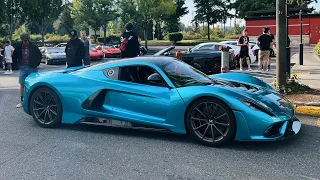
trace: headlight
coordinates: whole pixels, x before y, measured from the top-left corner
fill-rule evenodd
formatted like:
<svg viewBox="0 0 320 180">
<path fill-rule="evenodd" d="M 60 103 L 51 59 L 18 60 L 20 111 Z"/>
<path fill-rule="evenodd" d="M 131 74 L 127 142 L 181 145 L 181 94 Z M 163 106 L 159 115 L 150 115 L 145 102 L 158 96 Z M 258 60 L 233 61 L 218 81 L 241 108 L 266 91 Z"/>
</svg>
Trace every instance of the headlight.
<svg viewBox="0 0 320 180">
<path fill-rule="evenodd" d="M 261 111 L 273 117 L 275 116 L 272 112 L 272 110 L 268 107 L 265 105 L 261 105 L 255 102 L 250 100 L 240 99 L 240 101 L 252 109 L 257 111 Z"/>
</svg>

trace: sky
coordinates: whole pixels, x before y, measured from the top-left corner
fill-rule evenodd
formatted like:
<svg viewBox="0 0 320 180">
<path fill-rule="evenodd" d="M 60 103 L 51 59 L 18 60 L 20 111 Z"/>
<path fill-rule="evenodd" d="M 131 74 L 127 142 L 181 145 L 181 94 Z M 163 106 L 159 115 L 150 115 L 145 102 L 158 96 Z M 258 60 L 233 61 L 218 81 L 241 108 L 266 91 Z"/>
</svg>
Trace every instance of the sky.
<svg viewBox="0 0 320 180">
<path fill-rule="evenodd" d="M 181 18 L 181 22 L 186 25 L 189 25 L 193 18 L 195 14 L 194 12 L 195 10 L 193 0 L 186 0 L 186 3 L 185 1 L 187 8 L 188 6 L 189 13 Z M 320 2 L 316 3 L 314 3 L 310 4 L 310 7 L 314 7 L 316 10 L 316 11 L 320 11 Z M 237 20 L 237 23 L 241 24 L 239 25 L 244 25 L 244 20 Z M 230 21 L 229 18 L 226 24 L 226 26 L 229 26 L 230 25 Z M 232 21 L 232 26 L 234 23 L 234 18 Z"/>
</svg>

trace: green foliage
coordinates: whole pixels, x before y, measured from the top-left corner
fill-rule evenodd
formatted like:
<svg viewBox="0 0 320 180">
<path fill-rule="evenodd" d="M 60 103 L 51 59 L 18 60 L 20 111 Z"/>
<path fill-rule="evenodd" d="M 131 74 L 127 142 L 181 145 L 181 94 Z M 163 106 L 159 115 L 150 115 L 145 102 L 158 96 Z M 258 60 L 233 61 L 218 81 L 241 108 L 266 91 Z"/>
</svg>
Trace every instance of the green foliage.
<svg viewBox="0 0 320 180">
<path fill-rule="evenodd" d="M 275 77 L 272 85 L 273 87 L 281 91 L 285 94 L 287 95 L 294 94 L 300 94 L 304 93 L 312 88 L 308 87 L 310 86 L 305 85 L 300 82 L 300 77 L 298 75 L 299 71 L 295 70 L 294 70 L 291 78 L 287 77 L 286 84 L 282 87 L 277 87 L 276 85 L 277 83 Z"/>
<path fill-rule="evenodd" d="M 244 29 L 244 27 L 240 27 L 237 23 L 233 29 L 233 34 L 238 35 L 238 34 L 242 34 L 242 33 Z"/>
<path fill-rule="evenodd" d="M 180 30 L 179 27 L 180 18 L 186 14 L 188 14 L 188 9 L 185 5 L 185 0 L 175 0 L 175 7 L 176 5 L 175 13 L 174 13 L 163 18 L 165 26 L 165 30 L 170 33 L 172 32 L 176 32 Z"/>
<path fill-rule="evenodd" d="M 183 38 L 183 34 L 179 32 L 174 32 L 176 33 L 170 33 L 168 34 L 168 38 L 170 41 L 175 43 L 182 40 Z"/>
<path fill-rule="evenodd" d="M 314 50 L 315 55 L 316 55 L 320 57 L 320 40 L 315 47 Z"/>
<path fill-rule="evenodd" d="M 61 13 L 58 18 L 54 23 L 54 27 L 55 31 L 61 34 L 66 34 L 72 30 L 73 28 L 73 24 L 74 22 L 72 18 L 71 19 L 70 9 L 68 8 L 64 8 L 64 9 Z"/>
</svg>

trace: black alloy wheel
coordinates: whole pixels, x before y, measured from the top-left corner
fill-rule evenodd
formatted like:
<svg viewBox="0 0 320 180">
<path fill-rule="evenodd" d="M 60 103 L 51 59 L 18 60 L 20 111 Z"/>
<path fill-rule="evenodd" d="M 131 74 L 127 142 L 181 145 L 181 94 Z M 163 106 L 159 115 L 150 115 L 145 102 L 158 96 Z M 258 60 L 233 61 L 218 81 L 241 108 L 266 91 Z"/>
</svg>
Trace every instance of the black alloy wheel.
<svg viewBox="0 0 320 180">
<path fill-rule="evenodd" d="M 46 87 L 44 87 L 36 90 L 32 95 L 30 101 L 30 110 L 33 117 L 37 124 L 42 127 L 49 128 L 54 127 L 60 124 L 62 117 L 62 107 L 61 102 L 57 94 L 52 90 Z"/>
<path fill-rule="evenodd" d="M 206 97 L 208 98 L 202 98 L 194 102 L 188 109 L 186 117 L 186 122 L 188 133 L 198 142 L 207 146 L 212 146 L 217 147 L 225 145 L 234 139 L 236 131 L 236 121 L 234 116 L 230 108 L 221 101 L 214 98 Z"/>
</svg>

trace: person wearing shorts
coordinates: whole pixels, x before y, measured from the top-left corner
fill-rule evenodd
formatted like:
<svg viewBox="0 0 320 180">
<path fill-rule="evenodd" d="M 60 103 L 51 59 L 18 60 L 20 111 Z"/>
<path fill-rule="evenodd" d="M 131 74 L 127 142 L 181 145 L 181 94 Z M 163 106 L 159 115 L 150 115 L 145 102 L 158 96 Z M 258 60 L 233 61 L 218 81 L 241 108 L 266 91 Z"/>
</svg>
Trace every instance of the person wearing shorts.
<svg viewBox="0 0 320 180">
<path fill-rule="evenodd" d="M 8 41 L 5 41 L 5 48 L 4 55 L 5 61 L 7 65 L 7 71 L 3 74 L 10 74 L 14 73 L 12 71 L 12 63 L 13 63 L 12 59 L 12 55 L 14 50 L 14 47 L 11 46 L 10 40 L 6 40 Z"/>
<path fill-rule="evenodd" d="M 20 68 L 19 69 L 19 80 L 20 88 L 21 102 L 15 107 L 19 108 L 22 107 L 25 80 L 31 73 L 35 73 L 38 71 L 37 68 L 40 64 L 41 63 L 42 55 L 38 47 L 30 43 L 30 35 L 28 34 L 22 34 L 21 37 L 22 43 L 16 47 L 13 53 L 13 61 L 19 62 L 18 63 Z"/>
<path fill-rule="evenodd" d="M 237 45 L 240 46 L 240 52 L 239 56 L 240 60 L 239 65 L 240 63 L 240 71 L 243 71 L 243 59 L 247 59 L 246 60 L 248 66 L 248 70 L 250 71 L 252 70 L 250 66 L 249 48 L 249 37 L 247 35 L 247 30 L 245 30 L 247 29 L 243 30 L 243 34 L 239 39 Z"/>
</svg>

